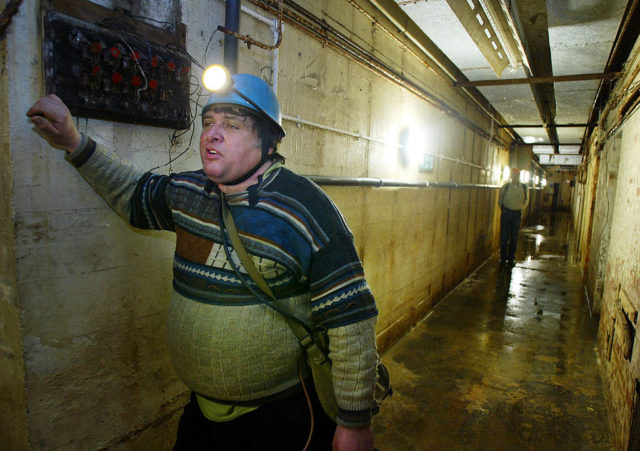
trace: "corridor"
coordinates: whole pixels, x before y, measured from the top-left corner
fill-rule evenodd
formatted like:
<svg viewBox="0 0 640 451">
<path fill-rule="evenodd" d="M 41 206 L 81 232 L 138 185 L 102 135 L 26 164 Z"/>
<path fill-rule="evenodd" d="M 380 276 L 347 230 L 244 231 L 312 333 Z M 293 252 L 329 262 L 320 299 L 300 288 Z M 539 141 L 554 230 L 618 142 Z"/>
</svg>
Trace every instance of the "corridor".
<svg viewBox="0 0 640 451">
<path fill-rule="evenodd" d="M 494 256 L 437 305 L 432 314 L 382 356 L 389 368 L 395 392 L 375 420 L 376 444 L 381 451 L 406 450 L 610 450 L 604 393 L 595 350 L 597 323 L 591 316 L 584 292 L 580 269 L 573 261 L 572 250 L 573 236 L 570 213 L 546 212 L 521 229 L 515 268 L 501 268 Z"/>
</svg>

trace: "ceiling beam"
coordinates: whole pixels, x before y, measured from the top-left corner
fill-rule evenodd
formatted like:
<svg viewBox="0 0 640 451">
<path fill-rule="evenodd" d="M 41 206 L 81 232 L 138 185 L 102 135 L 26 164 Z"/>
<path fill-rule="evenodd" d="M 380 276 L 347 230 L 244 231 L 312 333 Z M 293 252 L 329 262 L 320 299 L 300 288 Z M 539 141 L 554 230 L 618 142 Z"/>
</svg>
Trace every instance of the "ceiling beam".
<svg viewBox="0 0 640 451">
<path fill-rule="evenodd" d="M 549 39 L 546 0 L 513 0 L 511 4 L 513 8 L 511 10 L 522 41 L 526 55 L 530 65 L 528 77 L 553 77 Z M 555 151 L 557 152 L 558 137 L 555 125 L 556 110 L 555 91 L 552 81 L 529 85 L 537 105 L 542 121 L 546 126 L 549 141 L 554 144 Z"/>
<path fill-rule="evenodd" d="M 565 143 L 559 143 L 559 145 L 564 146 L 580 146 L 582 142 L 569 142 Z M 526 144 L 524 145 L 534 146 L 532 147 L 541 146 L 551 146 L 554 144 L 550 143 L 535 143 L 533 144 Z M 573 156 L 573 153 L 568 154 Z M 561 153 L 564 155 L 567 153 Z"/>
<path fill-rule="evenodd" d="M 454 86 L 459 87 L 469 87 L 488 86 L 505 85 L 528 84 L 554 83 L 559 82 L 569 82 L 591 80 L 613 79 L 621 77 L 621 72 L 612 72 L 608 73 L 603 73 L 583 74 L 559 76 L 534 77 L 515 79 L 491 80 L 466 81 L 454 82 Z"/>
<path fill-rule="evenodd" d="M 496 127 L 501 128 L 543 128 L 547 126 L 544 124 L 497 124 Z M 580 124 L 582 123 L 570 123 L 566 124 L 554 124 L 554 126 L 558 128 L 571 127 L 585 127 L 591 125 L 586 123 Z"/>
</svg>

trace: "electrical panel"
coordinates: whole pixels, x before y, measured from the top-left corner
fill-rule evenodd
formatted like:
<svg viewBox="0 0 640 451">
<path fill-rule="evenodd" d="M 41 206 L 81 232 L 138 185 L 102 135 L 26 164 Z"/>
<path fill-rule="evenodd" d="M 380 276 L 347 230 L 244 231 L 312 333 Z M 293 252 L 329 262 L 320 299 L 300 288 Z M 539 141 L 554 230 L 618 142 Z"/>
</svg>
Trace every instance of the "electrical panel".
<svg viewBox="0 0 640 451">
<path fill-rule="evenodd" d="M 157 44 L 119 28 L 116 22 L 110 22 L 109 26 L 97 25 L 55 12 L 49 12 L 44 19 L 44 37 L 43 44 L 46 93 L 55 93 L 64 101 L 72 113 L 77 116 L 182 129 L 190 128 L 191 117 L 189 105 L 190 77 L 191 62 L 187 54 L 174 48 Z"/>
</svg>

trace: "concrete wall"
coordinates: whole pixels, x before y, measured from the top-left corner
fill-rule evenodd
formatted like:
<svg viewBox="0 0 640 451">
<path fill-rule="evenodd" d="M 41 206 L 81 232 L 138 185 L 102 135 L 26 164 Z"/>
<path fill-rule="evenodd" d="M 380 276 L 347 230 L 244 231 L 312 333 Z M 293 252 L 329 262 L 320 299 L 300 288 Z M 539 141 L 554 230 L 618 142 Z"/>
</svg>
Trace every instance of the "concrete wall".
<svg viewBox="0 0 640 451">
<path fill-rule="evenodd" d="M 637 449 L 640 445 L 640 354 L 640 340 L 637 340 L 638 314 L 640 307 L 640 179 L 640 161 L 637 150 L 640 139 L 640 114 L 629 108 L 637 97 L 637 86 L 640 63 L 638 43 L 625 67 L 624 77 L 618 82 L 600 118 L 600 123 L 589 141 L 588 156 L 583 168 L 584 174 L 577 177 L 582 180 L 574 197 L 574 215 L 579 234 L 579 252 L 591 296 L 597 300 L 601 298 L 598 348 L 610 411 L 615 449 Z M 601 297 L 597 295 L 598 290 L 602 290 Z M 599 274 L 605 268 L 604 275 Z"/>
<path fill-rule="evenodd" d="M 6 449 L 22 449 L 27 440 L 24 380 L 24 366 L 22 356 L 22 340 L 17 287 L 15 241 L 12 194 L 13 184 L 13 168 L 10 156 L 9 125 L 11 114 L 9 107 L 10 103 L 8 98 L 7 41 L 3 39 L 0 42 L 0 447 Z"/>
<path fill-rule="evenodd" d="M 596 314 L 600 314 L 606 273 L 606 267 L 609 255 L 609 248 L 611 236 L 611 231 L 618 180 L 621 134 L 616 134 L 614 138 L 605 143 L 599 157 L 599 170 L 595 200 L 593 206 L 593 223 L 589 248 L 589 255 L 585 265 L 586 288 L 592 309 Z"/>
<path fill-rule="evenodd" d="M 3 203 L 2 242 L 2 320 L 0 361 L 13 367 L 15 375 L 5 382 L 12 398 L 2 404 L 0 424 L 16 423 L 7 436 L 0 435 L 10 449 L 171 449 L 178 415 L 188 393 L 171 369 L 164 342 L 164 320 L 169 292 L 174 241 L 171 234 L 134 231 L 108 209 L 64 160 L 62 153 L 47 146 L 31 130 L 23 114 L 42 93 L 38 1 L 25 0 L 7 36 L 7 56 L 2 121 L 8 121 L 9 136 L 2 141 L 11 160 L 2 165 Z M 473 128 L 436 107 L 286 23 L 283 40 L 276 60 L 271 52 L 241 45 L 239 69 L 277 82 L 287 136 L 280 149 L 290 168 L 303 174 L 491 185 L 501 184 L 496 177 L 510 157 L 486 137 L 491 121 L 478 106 L 381 29 L 386 20 L 378 14 L 376 22 L 341 0 L 298 2 L 376 56 L 477 125 Z M 385 188 L 324 187 L 346 215 L 379 307 L 378 340 L 382 350 L 420 320 L 444 295 L 497 249 L 499 219 L 496 188 Z M 195 142 L 189 132 L 171 143 L 171 130 L 80 118 L 80 129 L 115 150 L 118 156 L 145 170 L 159 165 L 162 172 L 199 168 L 197 138 L 201 126 L 194 124 Z M 222 62 L 222 33 L 211 34 L 224 20 L 224 2 L 199 0 L 171 6 L 170 2 L 142 2 L 141 9 L 158 21 L 179 19 L 187 25 L 187 49 L 197 61 Z M 415 163 L 399 153 L 398 144 L 406 134 L 415 135 L 420 153 L 436 155 L 433 172 L 420 172 Z M 274 42 L 269 27 L 243 14 L 240 31 L 260 40 Z M 204 99 L 194 89 L 192 112 L 197 114 Z M 527 214 L 532 214 L 543 192 L 537 191 Z M 26 382 L 26 407 L 22 405 L 23 377 Z M 24 348 L 24 371 L 20 359 L 20 342 Z"/>
<path fill-rule="evenodd" d="M 611 230 L 611 237 L 602 302 L 602 312 L 599 331 L 599 349 L 606 376 L 608 393 L 614 421 L 614 436 L 621 447 L 633 439 L 635 446 L 628 449 L 634 449 L 639 446 L 638 435 L 640 424 L 638 414 L 640 394 L 638 390 L 638 381 L 640 380 L 639 341 L 635 339 L 638 322 L 637 313 L 640 309 L 640 274 L 638 264 L 640 260 L 640 204 L 639 200 L 640 186 L 640 161 L 637 155 L 637 146 L 640 139 L 640 115 L 636 114 L 623 126 L 619 177 Z"/>
</svg>

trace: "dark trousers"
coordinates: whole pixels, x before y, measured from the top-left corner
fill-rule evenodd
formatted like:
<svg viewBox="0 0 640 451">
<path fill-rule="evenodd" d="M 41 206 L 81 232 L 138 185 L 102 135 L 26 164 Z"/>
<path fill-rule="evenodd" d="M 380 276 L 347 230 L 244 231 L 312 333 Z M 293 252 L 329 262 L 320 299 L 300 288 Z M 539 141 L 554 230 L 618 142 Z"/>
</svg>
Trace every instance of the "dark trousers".
<svg viewBox="0 0 640 451">
<path fill-rule="evenodd" d="M 501 261 L 505 262 L 507 261 L 514 262 L 521 220 L 521 212 L 511 210 L 503 209 L 501 215 L 500 244 L 500 255 Z"/>
<path fill-rule="evenodd" d="M 221 451 L 234 450 L 251 451 L 255 450 L 302 451 L 306 442 L 310 428 L 310 413 L 304 393 L 266 404 L 256 410 L 243 415 L 231 421 L 218 423 L 206 419 L 201 413 L 194 393 L 185 408 L 179 422 L 174 451 L 188 451 L 212 450 Z M 310 389 L 314 415 L 314 432 L 309 450 L 322 451 L 331 450 L 336 425 L 326 414 L 322 408 L 313 389 L 313 383 L 309 382 L 306 386 Z"/>
</svg>

